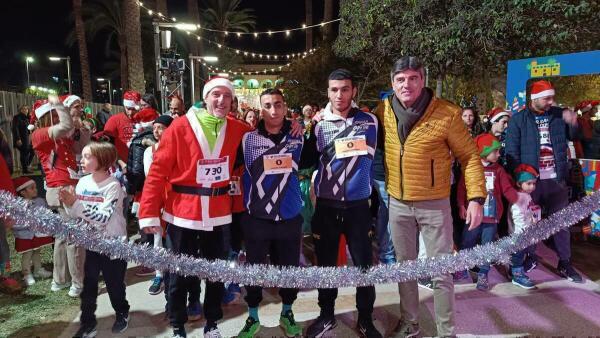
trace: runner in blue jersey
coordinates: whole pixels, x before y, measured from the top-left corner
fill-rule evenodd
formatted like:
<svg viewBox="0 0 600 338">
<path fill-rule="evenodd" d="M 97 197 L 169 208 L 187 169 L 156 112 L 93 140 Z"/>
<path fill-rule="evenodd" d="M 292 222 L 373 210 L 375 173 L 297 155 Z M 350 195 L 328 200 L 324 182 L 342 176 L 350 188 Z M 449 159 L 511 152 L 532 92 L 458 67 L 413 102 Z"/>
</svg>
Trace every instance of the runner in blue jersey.
<svg viewBox="0 0 600 338">
<path fill-rule="evenodd" d="M 351 103 L 357 92 L 352 74 L 348 70 L 338 69 L 330 74 L 328 80 L 328 95 L 329 101 L 322 120 L 315 126 L 316 147 L 319 154 L 317 172 L 314 185 L 317 198 L 312 224 L 312 229 L 318 266 L 336 266 L 340 236 L 344 234 L 349 246 L 352 259 L 355 266 L 366 269 L 372 265 L 372 248 L 369 232 L 371 225 L 371 218 L 368 201 L 371 193 L 371 168 L 377 141 L 377 120 L 375 116 L 361 111 Z M 307 337 L 321 337 L 328 331 L 336 327 L 334 308 L 337 288 L 318 289 L 318 300 L 321 314 L 308 328 L 306 333 Z M 357 287 L 356 299 L 358 314 L 357 330 L 361 337 L 377 338 L 382 336 L 373 325 L 372 315 L 375 298 L 375 286 Z"/>
<path fill-rule="evenodd" d="M 298 167 L 301 156 L 310 156 L 303 151 L 304 139 L 303 135 L 293 135 L 290 121 L 285 119 L 287 109 L 282 92 L 276 89 L 267 89 L 261 94 L 260 99 L 262 120 L 257 124 L 257 129 L 244 135 L 242 142 L 245 169 L 243 180 L 244 201 L 247 211 L 242 217 L 241 221 L 246 251 L 246 262 L 252 264 L 267 263 L 267 255 L 270 254 L 271 264 L 283 266 L 299 266 L 299 257 L 303 220 L 301 215 L 302 203 L 298 173 Z M 247 338 L 254 337 L 260 329 L 258 310 L 259 305 L 262 300 L 262 286 L 245 286 L 247 293 L 245 300 L 248 306 L 249 316 L 238 337 Z M 291 306 L 297 297 L 298 289 L 280 288 L 279 292 L 283 304 L 280 319 L 280 325 L 286 336 L 293 337 L 302 334 L 302 328 L 295 322 Z M 315 149 L 313 146 L 306 149 Z"/>
</svg>

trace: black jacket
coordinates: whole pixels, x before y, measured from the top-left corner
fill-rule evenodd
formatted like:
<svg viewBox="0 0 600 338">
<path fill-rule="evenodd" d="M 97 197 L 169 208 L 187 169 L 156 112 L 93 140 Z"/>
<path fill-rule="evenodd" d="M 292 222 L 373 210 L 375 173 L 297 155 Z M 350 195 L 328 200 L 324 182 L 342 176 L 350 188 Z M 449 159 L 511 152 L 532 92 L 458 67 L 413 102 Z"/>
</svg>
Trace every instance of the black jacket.
<svg viewBox="0 0 600 338">
<path fill-rule="evenodd" d="M 20 113 L 14 116 L 12 123 L 13 142 L 15 147 L 19 139 L 26 147 L 29 143 L 29 131 L 27 128 L 29 124 L 29 117 Z"/>
<path fill-rule="evenodd" d="M 147 146 L 143 144 L 143 140 L 149 138 L 155 142 L 152 130 L 148 131 L 145 131 L 135 136 L 130 143 L 129 152 L 127 163 L 127 172 L 126 176 L 128 181 L 126 189 L 129 194 L 134 194 L 137 192 L 142 190 L 145 179 L 144 167 L 143 162 L 144 152 Z"/>
</svg>

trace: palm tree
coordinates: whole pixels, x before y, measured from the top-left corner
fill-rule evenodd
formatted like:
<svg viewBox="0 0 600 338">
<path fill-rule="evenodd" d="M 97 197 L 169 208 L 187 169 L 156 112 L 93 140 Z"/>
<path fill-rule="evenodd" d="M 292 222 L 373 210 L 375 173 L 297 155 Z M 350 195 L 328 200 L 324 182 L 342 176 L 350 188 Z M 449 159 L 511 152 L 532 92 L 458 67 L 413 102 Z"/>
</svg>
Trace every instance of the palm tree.
<svg viewBox="0 0 600 338">
<path fill-rule="evenodd" d="M 90 101 L 92 97 L 91 80 L 88 53 L 86 41 L 85 29 L 82 14 L 82 0 L 73 0 L 73 12 L 75 20 L 75 26 L 80 58 L 80 63 L 82 76 L 83 98 Z"/>
<path fill-rule="evenodd" d="M 312 0 L 305 0 L 305 9 L 306 21 L 306 25 L 309 26 L 313 24 L 313 17 Z M 312 49 L 313 43 L 313 33 L 312 28 L 307 28 L 306 31 L 306 50 L 308 50 Z"/>
<path fill-rule="evenodd" d="M 129 88 L 141 92 L 145 92 L 144 72 L 142 52 L 141 35 L 140 10 L 136 0 L 123 0 L 123 13 L 125 21 L 125 31 L 127 50 L 127 64 L 128 70 Z"/>
<path fill-rule="evenodd" d="M 155 8 L 157 12 L 161 13 L 166 16 L 168 15 L 168 13 L 167 0 L 156 0 L 156 4 Z"/>
<path fill-rule="evenodd" d="M 188 16 L 192 23 L 198 24 L 200 21 L 200 14 L 198 4 L 198 0 L 187 0 L 187 6 Z M 189 45 L 189 53 L 196 56 L 200 56 L 204 54 L 204 50 L 202 40 L 191 40 L 188 45 Z M 195 78 L 200 78 L 202 73 L 202 67 L 195 67 L 194 74 L 189 75 Z M 200 97 L 200 86 L 196 86 L 194 89 L 195 93 L 194 94 L 195 97 Z"/>
<path fill-rule="evenodd" d="M 251 9 L 238 9 L 238 8 L 242 0 L 208 0 L 208 8 L 202 13 L 203 23 L 209 28 L 224 31 L 233 31 L 248 32 L 255 27 L 256 19 Z M 224 42 L 225 38 L 224 34 L 219 34 L 218 39 L 221 43 Z"/>
<path fill-rule="evenodd" d="M 109 32 L 104 42 L 105 56 L 114 56 L 114 46 L 117 45 L 119 50 L 118 57 L 120 60 L 120 82 L 122 88 L 128 88 L 127 48 L 125 32 L 125 23 L 123 19 L 122 1 L 118 0 L 108 0 L 110 1 L 95 0 L 88 3 L 82 9 L 82 15 L 84 19 L 85 30 L 90 41 L 94 40 L 99 33 L 104 32 Z M 75 41 L 75 31 L 71 31 L 67 38 L 67 44 L 72 45 Z"/>
<path fill-rule="evenodd" d="M 325 22 L 333 20 L 333 14 L 334 0 L 324 0 L 324 17 L 323 21 Z M 325 41 L 329 41 L 333 39 L 332 35 L 333 29 L 333 25 L 329 24 L 323 27 L 323 40 Z"/>
</svg>

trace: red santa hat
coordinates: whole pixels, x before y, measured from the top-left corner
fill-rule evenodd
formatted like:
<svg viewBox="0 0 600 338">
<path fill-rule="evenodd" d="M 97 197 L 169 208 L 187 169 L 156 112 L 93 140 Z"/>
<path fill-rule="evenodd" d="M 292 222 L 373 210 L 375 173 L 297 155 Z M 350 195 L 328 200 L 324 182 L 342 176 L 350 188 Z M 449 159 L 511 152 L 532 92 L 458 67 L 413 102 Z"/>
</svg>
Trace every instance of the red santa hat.
<svg viewBox="0 0 600 338">
<path fill-rule="evenodd" d="M 139 127 L 144 128 L 151 127 L 155 119 L 159 117 L 159 115 L 157 111 L 150 107 L 145 107 L 147 108 L 144 108 L 138 112 L 133 116 L 133 121 L 134 121 L 136 125 L 136 129 L 139 129 Z"/>
<path fill-rule="evenodd" d="M 123 94 L 123 103 L 124 107 L 128 108 L 132 108 L 139 109 L 139 103 L 141 99 L 141 95 L 137 91 L 129 90 Z"/>
<path fill-rule="evenodd" d="M 498 107 L 495 107 L 487 113 L 488 118 L 491 123 L 493 123 L 497 122 L 505 116 L 511 116 L 510 112 Z"/>
<path fill-rule="evenodd" d="M 215 77 L 210 80 L 204 85 L 203 94 L 203 99 L 207 99 L 206 98 L 210 91 L 214 89 L 216 87 L 224 87 L 229 90 L 232 96 L 234 96 L 235 95 L 233 86 L 231 81 L 228 79 L 220 77 Z"/>
<path fill-rule="evenodd" d="M 480 157 L 484 158 L 488 156 L 492 152 L 502 147 L 501 143 L 498 140 L 494 135 L 488 133 L 484 133 L 477 136 L 474 140 L 477 146 L 480 156 Z"/>
<path fill-rule="evenodd" d="M 575 110 L 581 112 L 582 114 L 587 112 L 591 110 L 593 107 L 593 103 L 595 102 L 591 101 L 585 100 L 576 105 Z"/>
<path fill-rule="evenodd" d="M 517 166 L 515 170 L 515 176 L 518 184 L 529 180 L 536 179 L 539 175 L 536 169 L 532 166 L 531 165 L 522 163 Z"/>
<path fill-rule="evenodd" d="M 552 84 L 548 81 L 542 80 L 538 81 L 537 81 L 532 84 L 531 89 L 530 97 L 532 100 L 546 97 L 555 95 L 555 91 Z"/>
<path fill-rule="evenodd" d="M 27 188 L 32 185 L 35 185 L 35 182 L 30 178 L 25 176 L 21 176 L 14 179 L 13 178 L 13 183 L 14 187 L 17 192 L 17 193 Z"/>
<path fill-rule="evenodd" d="M 66 107 L 68 108 L 77 101 L 81 101 L 81 99 L 79 96 L 71 94 L 67 94 L 59 97 L 59 101 Z"/>
<path fill-rule="evenodd" d="M 31 131 L 36 128 L 35 127 L 35 122 L 53 109 L 52 104 L 47 100 L 37 100 L 33 105 L 32 109 L 34 113 L 30 115 L 30 123 L 27 128 Z"/>
</svg>

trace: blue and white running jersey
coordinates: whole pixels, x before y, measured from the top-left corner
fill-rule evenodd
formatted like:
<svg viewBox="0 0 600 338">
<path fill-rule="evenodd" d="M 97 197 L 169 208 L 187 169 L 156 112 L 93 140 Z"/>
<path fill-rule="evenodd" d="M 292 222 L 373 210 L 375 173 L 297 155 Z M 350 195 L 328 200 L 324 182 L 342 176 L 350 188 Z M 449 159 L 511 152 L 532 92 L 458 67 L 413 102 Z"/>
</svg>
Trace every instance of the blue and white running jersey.
<svg viewBox="0 0 600 338">
<path fill-rule="evenodd" d="M 329 111 L 325 113 L 324 118 L 316 125 L 315 130 L 317 149 L 321 154 L 318 165 L 318 172 L 315 179 L 315 191 L 317 197 L 327 199 L 341 201 L 356 201 L 369 198 L 371 191 L 371 169 L 377 142 L 377 131 L 378 125 L 377 118 L 372 114 L 363 112 L 357 109 L 353 108 L 346 119 Z"/>
<path fill-rule="evenodd" d="M 303 145 L 303 137 L 294 137 L 290 134 L 286 135 L 279 144 L 275 144 L 272 140 L 255 130 L 244 135 L 242 142 L 244 157 L 245 168 L 243 180 L 244 188 L 244 200 L 248 213 L 258 218 L 277 221 L 290 219 L 295 217 L 300 213 L 303 203 L 300 190 L 298 175 L 298 167 Z"/>
</svg>

